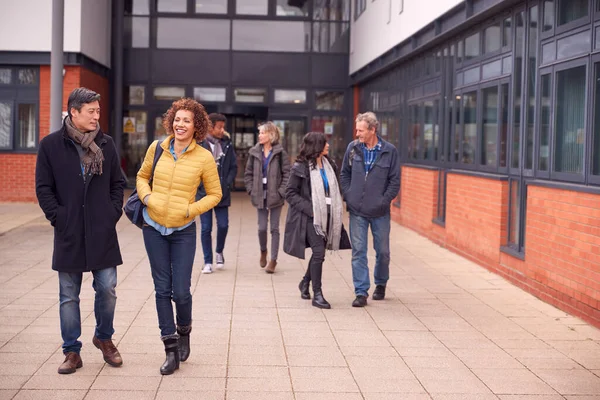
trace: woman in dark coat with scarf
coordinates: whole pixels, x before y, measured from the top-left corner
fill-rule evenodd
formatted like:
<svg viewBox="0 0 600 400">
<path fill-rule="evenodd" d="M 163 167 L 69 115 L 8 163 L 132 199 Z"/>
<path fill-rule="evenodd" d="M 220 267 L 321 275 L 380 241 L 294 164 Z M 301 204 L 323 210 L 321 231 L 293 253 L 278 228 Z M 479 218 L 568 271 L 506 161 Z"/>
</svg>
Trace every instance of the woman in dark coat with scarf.
<svg viewBox="0 0 600 400">
<path fill-rule="evenodd" d="M 332 308 L 324 298 L 321 286 L 322 269 L 326 250 L 351 249 L 350 242 L 342 223 L 343 215 L 343 204 L 336 166 L 328 156 L 329 147 L 325 134 L 320 132 L 310 132 L 305 135 L 299 154 L 292 168 L 286 191 L 286 199 L 289 205 L 285 229 L 284 250 L 287 254 L 303 259 L 306 247 L 311 247 L 312 253 L 307 270 L 299 285 L 302 299 L 310 299 L 309 285 L 312 280 L 313 290 L 312 306 L 324 309 Z"/>
</svg>

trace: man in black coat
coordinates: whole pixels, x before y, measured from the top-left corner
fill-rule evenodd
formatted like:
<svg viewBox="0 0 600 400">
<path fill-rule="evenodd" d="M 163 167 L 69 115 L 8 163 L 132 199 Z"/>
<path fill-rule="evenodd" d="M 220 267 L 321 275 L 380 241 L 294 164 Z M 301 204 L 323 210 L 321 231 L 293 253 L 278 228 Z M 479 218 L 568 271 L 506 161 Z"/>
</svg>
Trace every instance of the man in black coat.
<svg viewBox="0 0 600 400">
<path fill-rule="evenodd" d="M 213 210 L 215 215 L 217 224 L 216 252 L 216 268 L 223 269 L 225 262 L 223 254 L 228 228 L 228 209 L 231 204 L 231 189 L 237 173 L 237 164 L 236 155 L 230 138 L 224 135 L 224 130 L 226 118 L 223 114 L 212 113 L 208 116 L 212 125 L 212 130 L 200 144 L 212 153 L 218 168 L 223 197 L 219 204 L 213 209 L 200 215 L 201 227 L 201 240 L 205 263 L 202 273 L 213 273 L 212 233 L 213 223 Z M 198 188 L 196 199 L 198 200 L 206 195 L 203 185 Z"/>
<path fill-rule="evenodd" d="M 83 272 L 92 272 L 95 303 L 96 328 L 92 343 L 101 350 L 105 361 L 112 366 L 122 366 L 122 358 L 112 342 L 114 313 L 116 303 L 117 265 L 123 264 L 116 232 L 116 224 L 122 215 L 123 193 L 125 182 L 120 170 L 118 155 L 112 138 L 101 131 L 99 126 L 100 104 L 100 95 L 86 88 L 77 88 L 70 95 L 68 101 L 68 114 L 60 130 L 49 135 L 40 142 L 36 168 L 36 194 L 41 208 L 54 229 L 54 248 L 52 268 L 58 272 L 60 292 L 60 320 L 65 360 L 58 370 L 58 374 L 71 374 L 83 365 L 79 353 L 83 344 L 78 340 L 81 334 L 81 322 L 79 300 Z"/>
</svg>

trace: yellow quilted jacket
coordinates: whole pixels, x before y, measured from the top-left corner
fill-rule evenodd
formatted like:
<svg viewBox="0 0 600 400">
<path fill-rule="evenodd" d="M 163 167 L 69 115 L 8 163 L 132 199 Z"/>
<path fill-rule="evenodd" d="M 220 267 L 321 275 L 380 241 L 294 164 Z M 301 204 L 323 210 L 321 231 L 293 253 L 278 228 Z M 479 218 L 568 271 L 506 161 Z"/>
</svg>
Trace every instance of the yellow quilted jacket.
<svg viewBox="0 0 600 400">
<path fill-rule="evenodd" d="M 168 147 L 173 136 L 171 135 L 160 144 L 164 151 L 157 163 L 151 188 L 148 184 L 157 145 L 151 145 L 147 151 L 144 161 L 137 175 L 136 186 L 139 198 L 144 200 L 147 195 L 151 195 L 147 200 L 148 215 L 157 223 L 168 228 L 174 228 L 183 226 L 190 222 L 197 216 L 215 207 L 221 199 L 222 193 L 217 167 L 212 154 L 207 150 L 192 141 L 188 148 L 176 162 Z M 198 201 L 195 201 L 196 192 L 201 181 L 205 187 L 207 195 Z"/>
</svg>

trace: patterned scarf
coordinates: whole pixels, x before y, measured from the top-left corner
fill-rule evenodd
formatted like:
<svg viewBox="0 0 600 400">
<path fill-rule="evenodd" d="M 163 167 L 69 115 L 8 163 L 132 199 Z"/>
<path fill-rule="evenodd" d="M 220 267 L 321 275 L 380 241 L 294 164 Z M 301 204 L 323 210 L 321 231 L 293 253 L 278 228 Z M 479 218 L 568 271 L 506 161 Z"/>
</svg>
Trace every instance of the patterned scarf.
<svg viewBox="0 0 600 400">
<path fill-rule="evenodd" d="M 207 134 L 206 139 L 209 143 L 213 145 L 212 148 L 212 153 L 215 161 L 218 162 L 219 159 L 223 154 L 221 143 L 221 141 L 210 134 Z"/>
<path fill-rule="evenodd" d="M 81 146 L 84 151 L 79 157 L 84 168 L 84 175 L 93 174 L 100 175 L 102 174 L 102 170 L 104 158 L 102 150 L 94 141 L 99 131 L 99 123 L 94 131 L 83 133 L 78 130 L 73 124 L 70 117 L 65 117 L 65 123 L 66 131 L 68 135 L 73 141 Z"/>
<path fill-rule="evenodd" d="M 343 205 L 337 178 L 333 169 L 326 157 L 322 157 L 322 162 L 329 184 L 329 192 L 331 199 L 331 204 L 329 216 L 326 201 L 326 196 L 322 176 L 317 166 L 310 166 L 311 193 L 314 218 L 313 223 L 317 234 L 327 239 L 326 249 L 331 250 L 339 250 L 341 236 L 343 212 Z"/>
</svg>

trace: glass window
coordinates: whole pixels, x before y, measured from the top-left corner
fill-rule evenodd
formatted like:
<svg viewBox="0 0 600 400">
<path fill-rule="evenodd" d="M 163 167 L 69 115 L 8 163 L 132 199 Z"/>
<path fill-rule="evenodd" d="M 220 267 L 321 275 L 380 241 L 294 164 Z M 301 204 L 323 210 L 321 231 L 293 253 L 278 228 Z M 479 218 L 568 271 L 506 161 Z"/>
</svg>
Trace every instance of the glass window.
<svg viewBox="0 0 600 400">
<path fill-rule="evenodd" d="M 500 133 L 500 154 L 499 163 L 500 167 L 507 167 L 507 156 L 508 134 L 509 124 L 510 124 L 508 115 L 509 113 L 509 100 L 510 92 L 508 83 L 506 83 L 501 85 L 501 110 L 500 114 L 502 123 Z"/>
<path fill-rule="evenodd" d="M 555 17 L 554 4 L 554 0 L 545 0 L 543 4 L 543 24 L 542 28 L 543 32 L 544 32 L 554 29 Z"/>
<path fill-rule="evenodd" d="M 159 18 L 157 30 L 157 48 L 184 49 L 225 50 L 229 50 L 230 40 L 230 21 L 217 19 L 193 19 Z"/>
<path fill-rule="evenodd" d="M 510 16 L 503 21 L 502 45 L 502 47 L 504 47 L 512 46 L 511 40 L 512 42 L 512 20 Z"/>
<path fill-rule="evenodd" d="M 157 0 L 157 12 L 178 13 L 183 13 L 187 12 L 187 0 Z"/>
<path fill-rule="evenodd" d="M 600 64 L 595 64 L 595 92 L 594 115 L 595 121 L 594 126 L 592 155 L 593 159 L 592 164 L 592 173 L 595 175 L 600 175 Z M 1 126 L 0 129 L 1 132 Z"/>
<path fill-rule="evenodd" d="M 123 158 L 122 163 L 126 175 L 133 185 L 135 182 L 136 175 L 142 165 L 146 151 L 148 147 L 148 138 L 147 113 L 144 111 L 124 111 L 123 118 L 130 118 L 134 124 L 134 129 L 123 133 L 122 142 L 123 149 L 122 154 Z"/>
<path fill-rule="evenodd" d="M 228 10 L 228 0 L 195 0 L 195 12 L 201 14 L 227 14 Z"/>
<path fill-rule="evenodd" d="M 262 88 L 238 88 L 234 90 L 234 99 L 236 102 L 259 103 L 266 103 L 267 93 L 266 89 Z"/>
<path fill-rule="evenodd" d="M 588 16 L 589 0 L 558 0 L 558 25 L 560 26 L 587 16 Z"/>
<path fill-rule="evenodd" d="M 345 140 L 346 124 L 346 118 L 339 116 L 321 116 L 313 116 L 311 126 L 312 131 L 324 132 L 328 137 L 328 142 L 330 146 L 329 151 L 329 156 L 333 158 L 337 165 L 341 167 L 347 143 Z"/>
<path fill-rule="evenodd" d="M 465 60 L 469 60 L 479 56 L 481 54 L 480 43 L 480 34 L 479 32 L 470 36 L 465 39 Z"/>
<path fill-rule="evenodd" d="M 529 48 L 529 53 L 527 73 L 528 75 L 527 79 L 528 97 L 526 112 L 526 125 L 525 151 L 524 168 L 529 170 L 533 168 L 534 138 L 534 123 L 536 95 L 537 57 L 537 48 L 538 42 L 537 38 L 538 18 L 538 7 L 535 6 L 529 9 L 529 38 L 528 42 Z"/>
<path fill-rule="evenodd" d="M 125 91 L 126 95 L 127 103 L 130 105 L 141 105 L 145 104 L 145 86 L 140 86 L 135 85 L 133 86 L 127 86 Z"/>
<path fill-rule="evenodd" d="M 12 73 L 11 69 L 5 68 L 0 68 L 0 84 L 11 84 L 12 80 Z"/>
<path fill-rule="evenodd" d="M 35 84 L 36 82 L 36 69 L 25 68 L 23 69 L 19 69 L 18 72 L 18 82 L 19 84 L 28 85 Z"/>
<path fill-rule="evenodd" d="M 498 99 L 499 101 L 498 86 L 487 88 L 482 90 L 483 102 L 482 129 L 481 156 L 481 164 L 488 166 L 495 166 L 497 162 L 497 149 L 498 127 Z"/>
<path fill-rule="evenodd" d="M 499 25 L 494 25 L 489 27 L 484 30 L 484 53 L 489 53 L 497 51 L 501 48 L 501 30 Z"/>
<path fill-rule="evenodd" d="M 454 124 L 455 122 L 454 131 L 454 135 L 452 139 L 453 143 L 453 148 L 451 156 L 451 162 L 458 162 L 460 158 L 460 139 L 462 135 L 461 112 L 461 96 L 457 95 L 455 99 L 455 103 L 454 108 L 455 111 L 454 116 Z"/>
<path fill-rule="evenodd" d="M 138 48 L 149 48 L 150 32 L 149 18 L 145 17 L 129 17 L 124 19 L 124 43 L 125 47 Z"/>
<path fill-rule="evenodd" d="M 463 42 L 462 40 L 458 42 L 457 47 L 457 62 L 460 63 L 462 62 L 463 54 Z"/>
<path fill-rule="evenodd" d="M 274 94 L 274 99 L 275 103 L 296 104 L 302 104 L 306 103 L 306 90 L 295 90 L 275 89 Z"/>
<path fill-rule="evenodd" d="M 310 50 L 310 34 L 311 24 L 307 22 L 297 21 L 264 21 L 242 20 L 235 20 L 233 23 L 233 50 L 273 51 L 288 52 L 304 52 Z"/>
<path fill-rule="evenodd" d="M 312 51 L 317 52 L 347 53 L 349 48 L 349 36 L 348 32 L 349 24 L 345 22 L 341 23 L 335 22 L 315 22 L 313 25 Z"/>
<path fill-rule="evenodd" d="M 194 87 L 194 97 L 197 101 L 202 102 L 204 101 L 209 102 L 222 102 L 226 101 L 226 88 L 210 87 Z"/>
<path fill-rule="evenodd" d="M 168 134 L 162 123 L 164 119 L 160 116 L 155 117 L 154 136 L 154 140 L 157 140 L 162 141 L 168 137 Z"/>
<path fill-rule="evenodd" d="M 24 104 L 22 103 L 18 105 L 18 127 L 16 147 L 20 149 L 30 149 L 36 147 L 37 138 L 36 135 L 37 131 L 36 104 Z"/>
<path fill-rule="evenodd" d="M 513 117 L 513 124 L 511 154 L 511 168 L 519 168 L 520 164 L 520 143 L 522 96 L 523 66 L 523 59 L 524 49 L 523 49 L 525 33 L 524 28 L 525 16 L 525 12 L 519 12 L 516 16 L 516 37 L 514 55 L 514 73 L 513 102 L 514 106 Z"/>
<path fill-rule="evenodd" d="M 297 1 L 281 0 L 277 0 L 276 7 L 276 16 L 286 16 L 299 17 L 308 16 L 308 1 Z"/>
<path fill-rule="evenodd" d="M 586 95 L 586 66 L 581 66 L 574 68 L 557 72 L 556 79 L 555 128 L 556 126 L 554 149 L 554 170 L 558 172 L 577 173 L 583 173 L 585 126 Z"/>
<path fill-rule="evenodd" d="M 549 147 L 551 131 L 551 105 L 552 99 L 551 94 L 551 75 L 549 74 L 541 76 L 540 123 L 540 139 L 538 165 L 538 169 L 542 171 L 548 171 L 549 161 Z"/>
<path fill-rule="evenodd" d="M 408 110 L 409 114 L 409 129 L 408 158 L 411 159 L 418 159 L 420 151 L 420 146 L 421 126 L 419 118 L 419 105 L 411 105 Z"/>
<path fill-rule="evenodd" d="M 315 96 L 315 108 L 321 110 L 326 110 L 343 111 L 344 92 L 329 91 L 316 91 Z"/>
<path fill-rule="evenodd" d="M 236 0 L 236 13 L 242 15 L 268 15 L 268 0 Z"/>
<path fill-rule="evenodd" d="M 185 87 L 154 87 L 154 98 L 157 100 L 177 100 L 185 96 Z"/>
<path fill-rule="evenodd" d="M 12 103 L 4 102 L 0 102 L 0 148 L 4 149 L 12 147 Z"/>
<path fill-rule="evenodd" d="M 349 21 L 350 11 L 350 0 L 315 0 L 313 3 L 313 20 Z"/>
<path fill-rule="evenodd" d="M 477 144 L 477 91 L 463 94 L 463 112 L 464 134 L 462 144 L 462 155 L 461 162 L 467 164 L 473 164 L 475 161 L 475 152 Z"/>
<path fill-rule="evenodd" d="M 424 159 L 429 160 L 433 158 L 433 154 L 434 144 L 433 140 L 434 138 L 434 125 L 435 121 L 434 114 L 434 105 L 433 101 L 424 101 L 424 116 L 423 135 L 423 139 Z"/>
<path fill-rule="evenodd" d="M 125 15 L 149 15 L 149 0 L 125 0 Z"/>
</svg>

